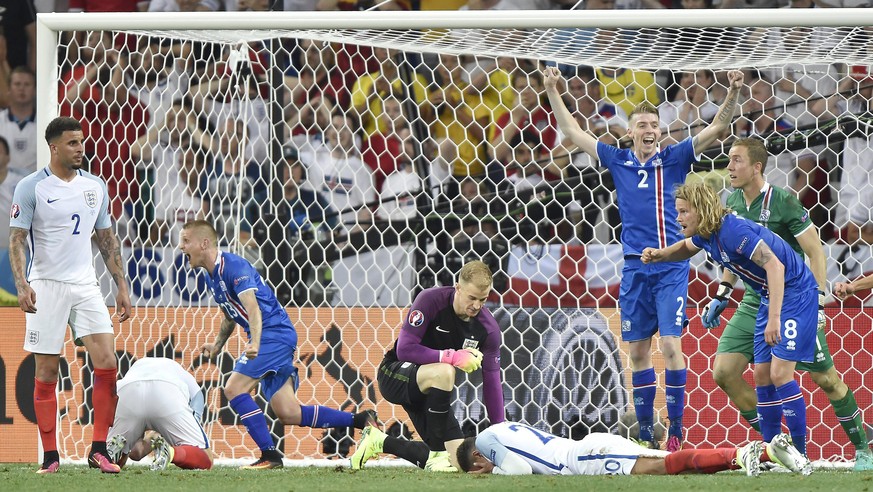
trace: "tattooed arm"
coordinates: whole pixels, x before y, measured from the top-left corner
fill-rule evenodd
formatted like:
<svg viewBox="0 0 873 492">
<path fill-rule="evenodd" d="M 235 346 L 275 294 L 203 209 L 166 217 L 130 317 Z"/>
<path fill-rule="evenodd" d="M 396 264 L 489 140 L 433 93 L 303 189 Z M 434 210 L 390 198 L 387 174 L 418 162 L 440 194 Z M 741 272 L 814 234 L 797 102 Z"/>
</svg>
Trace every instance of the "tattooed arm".
<svg viewBox="0 0 873 492">
<path fill-rule="evenodd" d="M 767 288 L 769 295 L 769 314 L 766 328 L 764 333 L 766 342 L 771 346 L 777 344 L 781 338 L 781 312 L 784 295 L 784 266 L 762 239 L 750 258 L 766 271 L 767 281 Z"/>
<path fill-rule="evenodd" d="M 127 284 L 124 274 L 123 260 L 120 251 L 120 246 L 118 241 L 112 228 L 107 228 L 103 229 L 96 229 L 96 236 L 99 249 L 107 269 L 110 273 L 117 286 L 116 304 L 115 309 L 119 315 L 119 321 L 123 322 L 130 318 L 132 311 L 132 307 Z"/>
<path fill-rule="evenodd" d="M 214 342 L 210 344 L 208 343 L 203 345 L 201 349 L 202 353 L 208 357 L 213 357 L 220 353 L 223 347 L 231 334 L 232 334 L 236 324 L 234 320 L 225 314 L 225 318 L 221 323 L 219 332 Z"/>
<path fill-rule="evenodd" d="M 728 73 L 729 85 L 728 92 L 716 115 L 711 123 L 693 138 L 692 143 L 695 154 L 705 151 L 711 145 L 720 138 L 730 129 L 732 120 L 738 101 L 743 84 L 744 75 L 742 71 L 737 70 L 733 70 Z"/>
<path fill-rule="evenodd" d="M 27 280 L 26 275 L 26 258 L 28 230 L 17 227 L 10 227 L 9 248 L 9 258 L 11 267 L 18 296 L 19 307 L 26 313 L 36 313 L 36 295 Z"/>
</svg>

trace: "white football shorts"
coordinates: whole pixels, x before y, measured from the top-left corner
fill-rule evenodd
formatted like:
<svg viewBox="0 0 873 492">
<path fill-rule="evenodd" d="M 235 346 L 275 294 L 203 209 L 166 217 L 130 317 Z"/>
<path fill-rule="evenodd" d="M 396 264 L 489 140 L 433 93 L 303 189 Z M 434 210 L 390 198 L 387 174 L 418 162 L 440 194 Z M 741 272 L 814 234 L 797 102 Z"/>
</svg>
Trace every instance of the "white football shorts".
<svg viewBox="0 0 873 492">
<path fill-rule="evenodd" d="M 146 430 L 156 430 L 171 446 L 190 445 L 205 449 L 209 448 L 208 440 L 202 426 L 196 419 L 188 403 L 188 399 L 174 383 L 158 380 L 133 381 L 118 389 L 118 400 L 114 422 L 109 432 L 108 439 L 116 435 L 123 435 L 127 441 L 123 453 L 128 454 L 132 445 L 142 438 Z"/>
<path fill-rule="evenodd" d="M 112 321 L 101 291 L 96 281 L 92 284 L 72 284 L 50 280 L 38 279 L 30 282 L 31 288 L 35 291 L 37 312 L 26 314 L 26 330 L 24 348 L 28 352 L 42 354 L 61 354 L 66 336 L 66 328 L 69 324 L 75 339 L 94 334 L 114 333 Z"/>
<path fill-rule="evenodd" d="M 568 458 L 568 467 L 572 475 L 630 475 L 632 469 L 639 457 L 664 457 L 668 453 L 664 451 L 646 449 L 627 439 L 616 435 L 603 433 L 592 433 L 574 444 Z"/>
</svg>

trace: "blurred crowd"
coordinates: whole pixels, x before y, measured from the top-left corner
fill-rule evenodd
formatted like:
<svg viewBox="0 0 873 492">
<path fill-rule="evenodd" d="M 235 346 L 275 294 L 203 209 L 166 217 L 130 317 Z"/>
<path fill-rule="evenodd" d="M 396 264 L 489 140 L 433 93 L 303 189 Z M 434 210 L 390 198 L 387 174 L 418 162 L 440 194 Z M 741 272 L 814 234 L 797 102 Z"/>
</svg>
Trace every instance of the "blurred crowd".
<svg viewBox="0 0 873 492">
<path fill-rule="evenodd" d="M 60 44 L 59 114 L 81 118 L 85 127 L 89 170 L 106 178 L 113 198 L 112 212 L 128 245 L 174 246 L 182 223 L 195 217 L 214 220 L 225 241 L 246 247 L 257 260 L 263 244 L 327 244 L 360 252 L 417 240 L 425 230 L 438 250 L 494 250 L 500 243 L 616 243 L 621 232 L 610 179 L 562 136 L 542 91 L 543 61 L 414 53 L 301 39 L 255 42 L 238 46 L 98 31 L 65 33 Z M 795 65 L 746 72 L 747 92 L 732 134 L 738 137 L 757 135 L 769 141 L 800 133 L 806 136 L 774 151 L 766 170 L 769 183 L 794 190 L 811 213 L 825 240 L 873 244 L 873 140 L 868 135 L 873 79 L 867 66 Z M 813 7 L 867 7 L 866 1 L 696 0 L 443 0 L 354 1 L 350 0 L 286 0 L 275 6 L 268 0 L 71 0 L 65 1 L 1 0 L 3 33 L 0 43 L 0 205 L 8 209 L 14 183 L 37 168 L 35 114 L 35 15 L 37 11 L 146 11 L 436 9 L 588 9 Z M 564 101 L 584 128 L 608 143 L 622 146 L 630 110 L 645 100 L 659 107 L 664 144 L 693 136 L 714 116 L 727 88 L 724 73 L 705 70 L 682 72 L 561 65 L 567 82 Z M 728 181 L 721 147 L 706 153 L 696 176 L 724 189 Z M 817 131 L 848 115 L 860 116 L 853 130 L 837 138 Z M 0 233 L 0 249 L 8 246 L 8 218 Z M 813 29 L 801 42 L 816 43 Z M 281 147 L 272 144 L 272 133 L 281 135 Z"/>
</svg>

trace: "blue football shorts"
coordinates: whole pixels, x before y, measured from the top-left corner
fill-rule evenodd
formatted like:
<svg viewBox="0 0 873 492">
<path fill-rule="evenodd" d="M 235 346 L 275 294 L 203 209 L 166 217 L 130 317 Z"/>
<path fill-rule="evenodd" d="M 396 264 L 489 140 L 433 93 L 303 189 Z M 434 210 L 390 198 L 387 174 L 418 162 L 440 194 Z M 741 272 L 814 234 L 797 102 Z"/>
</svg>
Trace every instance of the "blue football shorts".
<svg viewBox="0 0 873 492">
<path fill-rule="evenodd" d="M 799 362 L 814 362 L 816 350 L 818 314 L 818 292 L 816 288 L 807 291 L 794 294 L 785 293 L 780 319 L 782 325 L 780 329 L 781 339 L 780 343 L 771 347 L 765 341 L 764 334 L 769 314 L 769 299 L 762 296 L 761 303 L 757 316 L 754 340 L 754 362 L 759 363 L 771 362 L 773 355 L 784 360 Z"/>
<path fill-rule="evenodd" d="M 638 257 L 625 257 L 620 288 L 619 302 L 621 313 L 621 330 L 622 340 L 628 342 L 644 340 L 650 338 L 657 332 L 662 336 L 680 336 L 686 324 L 686 305 L 690 267 L 688 261 L 650 264 L 644 264 Z"/>
<path fill-rule="evenodd" d="M 249 359 L 243 354 L 238 358 L 234 367 L 234 372 L 259 380 L 265 398 L 268 402 L 275 393 L 279 391 L 288 379 L 291 377 L 295 393 L 299 385 L 298 370 L 294 364 L 296 348 L 296 334 L 292 337 L 271 338 L 262 332 L 262 338 L 257 358 Z"/>
</svg>

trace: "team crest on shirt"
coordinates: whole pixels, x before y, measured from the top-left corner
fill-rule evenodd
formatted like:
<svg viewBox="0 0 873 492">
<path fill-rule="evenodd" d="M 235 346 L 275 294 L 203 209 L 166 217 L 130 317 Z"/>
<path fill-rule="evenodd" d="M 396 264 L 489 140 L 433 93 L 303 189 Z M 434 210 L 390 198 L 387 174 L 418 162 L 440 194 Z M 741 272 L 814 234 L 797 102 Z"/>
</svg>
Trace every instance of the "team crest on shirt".
<svg viewBox="0 0 873 492">
<path fill-rule="evenodd" d="M 765 222 L 769 221 L 771 213 L 769 209 L 763 209 L 761 212 L 759 219 L 760 222 Z"/>
<path fill-rule="evenodd" d="M 84 192 L 84 196 L 85 202 L 88 207 L 93 209 L 97 207 L 97 192 L 94 190 L 89 190 Z"/>
<path fill-rule="evenodd" d="M 18 218 L 20 214 L 21 210 L 19 205 L 15 203 L 13 203 L 11 207 L 10 213 L 10 217 L 13 219 Z"/>
<path fill-rule="evenodd" d="M 720 251 L 720 255 L 722 262 L 727 263 L 731 260 L 730 259 L 726 252 L 722 251 Z"/>
<path fill-rule="evenodd" d="M 28 144 L 28 140 L 26 139 L 15 139 L 14 144 L 15 149 L 19 152 L 23 152 L 27 150 Z"/>
<path fill-rule="evenodd" d="M 424 322 L 424 314 L 419 310 L 413 310 L 408 317 L 408 321 L 411 326 L 416 327 L 421 326 Z"/>
</svg>

